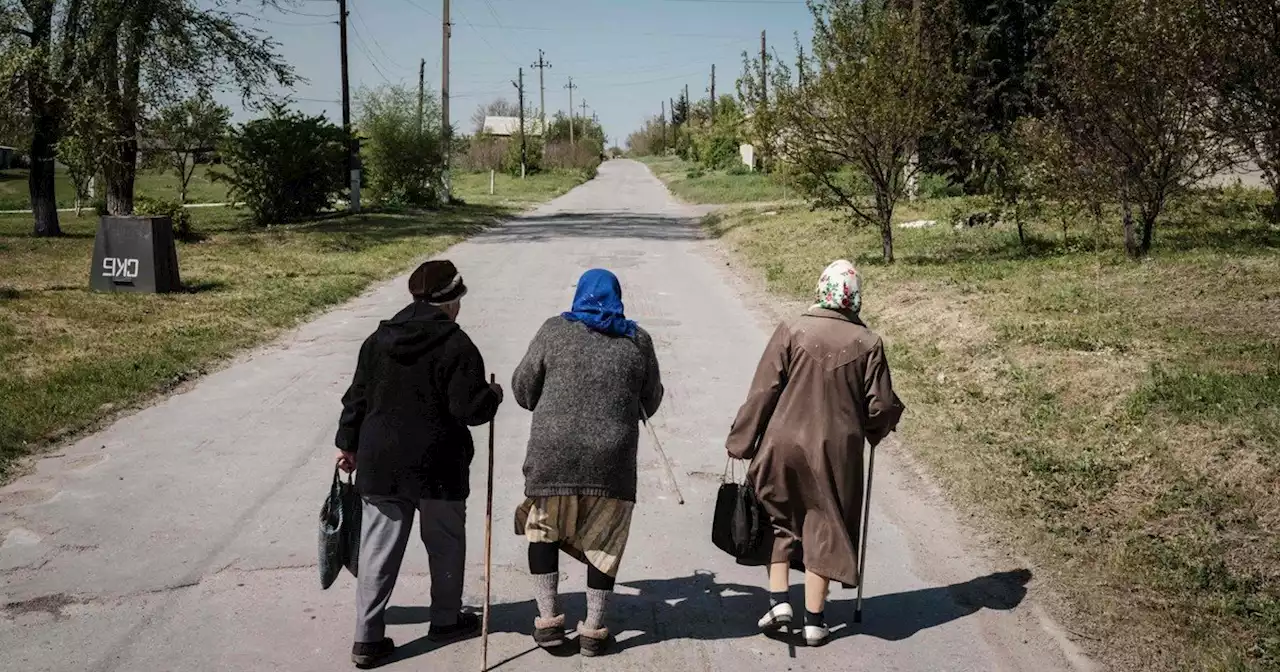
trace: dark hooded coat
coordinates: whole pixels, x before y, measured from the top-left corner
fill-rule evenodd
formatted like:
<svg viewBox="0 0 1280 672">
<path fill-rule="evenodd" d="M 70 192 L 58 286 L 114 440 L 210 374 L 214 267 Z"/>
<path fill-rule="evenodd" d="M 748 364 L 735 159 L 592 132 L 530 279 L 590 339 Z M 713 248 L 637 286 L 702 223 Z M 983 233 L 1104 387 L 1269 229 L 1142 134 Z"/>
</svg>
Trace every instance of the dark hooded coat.
<svg viewBox="0 0 1280 672">
<path fill-rule="evenodd" d="M 425 302 L 416 301 L 379 326 L 363 343 L 352 383 L 343 398 L 343 409 L 335 442 L 339 449 L 356 453 L 356 487 L 361 495 L 461 501 L 469 496 L 469 467 L 475 451 L 469 427 L 488 423 L 496 414 L 500 400 L 487 381 L 482 355 L 462 329 L 441 310 Z"/>
</svg>

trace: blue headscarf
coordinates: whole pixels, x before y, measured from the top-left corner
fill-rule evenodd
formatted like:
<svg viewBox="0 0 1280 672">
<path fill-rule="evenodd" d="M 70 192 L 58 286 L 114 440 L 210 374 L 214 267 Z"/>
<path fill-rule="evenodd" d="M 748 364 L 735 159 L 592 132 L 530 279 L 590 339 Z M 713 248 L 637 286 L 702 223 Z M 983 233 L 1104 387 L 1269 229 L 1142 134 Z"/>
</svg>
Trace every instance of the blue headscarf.
<svg viewBox="0 0 1280 672">
<path fill-rule="evenodd" d="M 563 317 L 569 321 L 580 322 L 592 330 L 615 337 L 634 337 L 637 329 L 636 323 L 625 318 L 621 287 L 618 279 L 612 272 L 602 269 L 593 269 L 584 273 L 578 282 L 571 312 L 562 313 Z"/>
</svg>

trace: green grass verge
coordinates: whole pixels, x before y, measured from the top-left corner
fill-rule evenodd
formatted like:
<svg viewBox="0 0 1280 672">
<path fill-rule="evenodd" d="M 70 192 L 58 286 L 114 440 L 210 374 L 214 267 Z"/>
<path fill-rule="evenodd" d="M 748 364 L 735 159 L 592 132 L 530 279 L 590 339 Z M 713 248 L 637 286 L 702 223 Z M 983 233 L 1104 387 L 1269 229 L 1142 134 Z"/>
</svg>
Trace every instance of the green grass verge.
<svg viewBox="0 0 1280 672">
<path fill-rule="evenodd" d="M 522 178 L 504 173 L 494 173 L 494 194 L 489 193 L 490 173 L 458 173 L 453 175 L 455 194 L 470 204 L 520 208 L 538 204 L 556 196 L 561 195 L 594 176 L 594 171 L 549 171 L 532 174 Z"/>
<path fill-rule="evenodd" d="M 1280 230 L 1254 214 L 1263 196 L 1219 191 L 1178 204 L 1159 224 L 1154 255 L 1140 264 L 1123 259 L 1118 223 L 1035 222 L 1024 246 L 1011 228 L 895 230 L 898 263 L 881 263 L 878 233 L 802 207 L 738 208 L 708 218 L 706 227 L 766 276 L 772 290 L 807 298 L 824 264 L 842 256 L 855 261 L 863 275 L 867 319 L 888 341 L 896 382 L 910 410 L 901 427 L 907 445 L 965 506 L 992 514 L 991 523 L 1067 600 L 1066 619 L 1115 669 L 1280 670 L 1280 418 Z M 957 201 L 924 201 L 900 212 L 896 219 L 942 218 Z"/>
<path fill-rule="evenodd" d="M 793 188 L 789 188 L 782 177 L 754 172 L 735 175 L 725 171 L 706 171 L 691 163 L 674 156 L 651 156 L 639 158 L 668 188 L 672 193 L 685 202 L 696 204 L 732 204 L 756 202 L 781 202 L 797 199 L 797 193 Z"/>
<path fill-rule="evenodd" d="M 0 174 L 0 210 L 30 210 L 28 175 L 26 170 L 2 170 Z M 138 173 L 135 189 L 136 195 L 177 201 L 180 193 L 178 176 L 171 171 L 144 170 Z M 227 201 L 227 188 L 225 184 L 212 180 L 210 166 L 198 165 L 188 187 L 188 203 L 220 203 Z M 74 208 L 74 188 L 64 168 L 58 168 L 55 178 L 55 191 L 59 208 Z M 211 170 L 225 170 L 220 167 Z"/>
<path fill-rule="evenodd" d="M 481 205 L 471 176 L 458 176 L 456 193 L 471 204 L 420 214 L 368 214 L 258 229 L 244 226 L 242 211 L 228 208 L 193 209 L 194 228 L 206 237 L 202 242 L 177 244 L 185 293 L 169 295 L 104 294 L 86 291 L 97 217 L 63 217 L 64 238 L 37 239 L 30 236 L 30 215 L 0 215 L 0 338 L 0 483 L 10 477 L 15 459 L 85 429 L 114 410 L 133 405 L 200 373 L 237 350 L 260 344 L 323 309 L 354 297 L 371 284 L 396 275 L 423 257 L 444 249 L 514 208 L 507 205 Z M 514 203 L 525 205 L 554 197 L 585 177 L 544 175 L 506 192 Z"/>
</svg>

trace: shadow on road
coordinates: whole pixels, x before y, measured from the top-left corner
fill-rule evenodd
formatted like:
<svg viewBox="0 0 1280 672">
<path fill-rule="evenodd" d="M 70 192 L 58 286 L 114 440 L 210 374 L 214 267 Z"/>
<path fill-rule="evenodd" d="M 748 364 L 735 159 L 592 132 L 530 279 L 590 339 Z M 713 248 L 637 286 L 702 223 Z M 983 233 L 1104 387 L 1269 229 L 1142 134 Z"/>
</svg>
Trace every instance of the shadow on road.
<svg viewBox="0 0 1280 672">
<path fill-rule="evenodd" d="M 473 239 L 477 244 L 497 244 L 515 242 L 537 242 L 555 238 L 588 238 L 637 239 L 671 241 L 699 240 L 706 237 L 697 222 L 688 218 L 650 214 L 593 211 L 576 213 L 572 212 L 527 216 L 514 219 Z"/>
<path fill-rule="evenodd" d="M 759 635 L 756 620 L 767 606 L 767 592 L 764 587 L 716 582 L 713 572 L 699 572 L 687 577 L 619 583 L 627 588 L 610 598 L 608 623 L 620 636 L 615 652 L 673 640 L 686 639 L 703 641 L 737 639 Z M 963 583 L 870 597 L 864 600 L 864 623 L 852 624 L 856 600 L 849 599 L 830 601 L 826 609 L 832 630 L 832 641 L 860 634 L 894 642 L 907 639 L 918 633 L 974 614 L 983 609 L 1012 610 L 1024 600 L 1032 573 L 1025 569 L 989 574 Z M 493 605 L 490 632 L 530 634 L 537 609 L 535 601 Z M 389 607 L 387 614 L 388 624 L 421 624 L 429 620 L 429 610 L 424 607 Z M 404 660 L 431 652 L 440 646 L 423 637 L 398 647 L 393 660 Z M 584 594 L 577 592 L 562 596 L 562 608 L 572 617 L 582 617 L 586 608 Z M 494 668 L 529 654 L 532 648 L 504 661 L 495 661 Z M 802 605 L 801 587 L 792 590 L 792 603 Z M 572 646 L 560 653 L 570 654 Z"/>
</svg>

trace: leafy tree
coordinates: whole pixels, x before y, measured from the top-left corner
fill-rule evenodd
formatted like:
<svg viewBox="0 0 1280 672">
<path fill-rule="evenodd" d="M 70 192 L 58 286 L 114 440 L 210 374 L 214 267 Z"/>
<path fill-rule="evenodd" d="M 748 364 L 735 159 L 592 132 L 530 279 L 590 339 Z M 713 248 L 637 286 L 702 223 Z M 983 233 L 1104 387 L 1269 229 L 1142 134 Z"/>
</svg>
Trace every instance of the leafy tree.
<svg viewBox="0 0 1280 672">
<path fill-rule="evenodd" d="M 266 225 L 312 216 L 329 207 L 346 189 L 343 168 L 349 138 L 345 132 L 322 116 L 308 116 L 288 109 L 282 104 L 270 104 L 268 117 L 250 121 L 229 132 L 220 150 L 224 165 L 230 173 L 216 172 L 214 178 L 230 184 L 229 196 L 233 201 L 245 203 L 252 212 L 255 224 Z"/>
<path fill-rule="evenodd" d="M 1218 106 L 1220 128 L 1229 135 L 1259 168 L 1274 194 L 1271 218 L 1280 223 L 1280 2 L 1256 0 L 1217 0 L 1209 3 L 1207 11 L 1222 58 L 1223 71 L 1211 81 L 1222 105 Z"/>
<path fill-rule="evenodd" d="M 275 0 L 223 0 L 210 6 L 196 0 L 154 0 L 146 2 L 123 2 L 108 0 L 86 0 L 119 29 L 96 34 L 106 53 L 92 76 L 105 101 L 112 144 L 103 164 L 107 209 L 112 214 L 132 213 L 138 151 L 138 133 L 145 105 L 161 106 L 182 95 L 185 83 L 193 83 L 199 90 L 229 80 L 237 84 L 246 97 L 265 95 L 270 84 L 292 85 L 294 79 L 291 68 L 277 56 L 277 42 L 256 29 L 243 28 L 229 6 L 246 2 L 273 4 Z M 101 18 L 94 16 L 95 27 Z"/>
<path fill-rule="evenodd" d="M 961 82 L 948 63 L 945 45 L 922 39 L 918 13 L 856 0 L 809 2 L 815 25 L 811 56 L 799 59 L 798 81 L 792 83 L 788 67 L 779 63 L 772 79 L 777 98 L 773 113 L 784 130 L 779 135 L 785 157 L 796 166 L 798 186 L 820 207 L 835 207 L 847 212 L 852 221 L 877 225 L 881 233 L 883 258 L 887 262 L 894 260 L 891 217 L 914 169 L 910 162 L 923 135 L 945 117 Z"/>
<path fill-rule="evenodd" d="M 1051 118 L 1083 159 L 1104 172 L 1108 193 L 1121 204 L 1126 252 L 1133 258 L 1145 256 L 1151 249 L 1154 229 L 1169 200 L 1204 179 L 1217 174 L 1233 161 L 1226 136 L 1215 130 L 1215 94 L 1205 83 L 1216 78 L 1217 63 L 1202 0 L 1063 0 L 1056 7 L 1059 29 L 1049 49 L 1056 85 L 1056 109 Z"/>
<path fill-rule="evenodd" d="M 162 107 L 156 118 L 148 127 L 149 135 L 159 144 L 155 149 L 156 157 L 163 165 L 177 173 L 180 179 L 179 202 L 186 203 L 189 185 L 195 170 L 197 156 L 214 148 L 226 134 L 231 114 L 230 110 L 214 101 L 207 90 L 202 90 L 196 96 Z"/>
<path fill-rule="evenodd" d="M 401 85 L 387 85 L 379 88 L 362 90 L 357 96 L 360 108 L 358 124 L 360 134 L 369 140 L 361 147 L 370 187 L 374 195 L 384 202 L 426 207 L 438 205 L 442 196 L 445 145 L 438 124 L 419 124 L 417 91 Z M 439 116 L 439 104 L 433 93 L 424 96 L 422 119 L 433 119 Z"/>
</svg>

